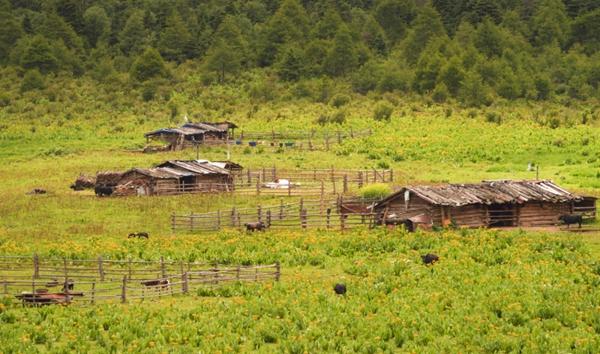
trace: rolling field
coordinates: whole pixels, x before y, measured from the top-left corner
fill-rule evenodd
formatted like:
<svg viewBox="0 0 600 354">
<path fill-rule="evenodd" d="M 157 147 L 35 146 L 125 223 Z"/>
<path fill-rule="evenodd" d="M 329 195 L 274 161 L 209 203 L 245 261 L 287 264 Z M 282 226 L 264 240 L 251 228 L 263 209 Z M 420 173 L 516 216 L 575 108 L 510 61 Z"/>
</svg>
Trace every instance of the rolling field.
<svg viewBox="0 0 600 354">
<path fill-rule="evenodd" d="M 283 274 L 280 282 L 231 285 L 155 301 L 75 307 L 22 308 L 12 296 L 0 300 L 0 352 L 128 352 L 223 352 L 257 350 L 263 352 L 511 352 L 597 352 L 600 345 L 600 235 L 505 231 L 463 230 L 409 234 L 399 231 L 361 229 L 345 233 L 312 230 L 247 234 L 231 230 L 210 234 L 171 234 L 168 219 L 172 211 L 203 212 L 238 205 L 256 205 L 254 197 L 197 196 L 97 198 L 90 192 L 72 192 L 68 187 L 80 173 L 148 166 L 167 159 L 196 157 L 193 150 L 145 155 L 131 150 L 143 146 L 143 132 L 178 123 L 164 118 L 169 114 L 150 104 L 112 112 L 83 94 L 65 107 L 46 101 L 23 112 L 0 111 L 0 255 L 30 255 L 35 252 L 45 257 L 128 259 L 206 261 L 228 264 L 263 264 L 281 261 Z M 233 147 L 232 160 L 249 167 L 274 166 L 281 168 L 394 168 L 397 184 L 423 182 L 471 182 L 486 179 L 535 179 L 535 172 L 525 170 L 529 162 L 540 165 L 540 175 L 576 192 L 600 195 L 600 139 L 595 107 L 499 106 L 485 110 L 469 110 L 446 106 L 430 106 L 405 98 L 387 96 L 395 110 L 389 123 L 371 119 L 375 99 L 359 98 L 345 106 L 348 127 L 374 130 L 371 137 L 349 140 L 327 152 Z M 333 110 L 328 105 L 298 101 L 262 104 L 256 111 L 249 100 L 232 98 L 233 91 L 202 93 L 236 106 L 225 117 L 250 130 L 297 127 L 334 130 L 339 126 L 321 127 L 314 122 L 321 112 Z M 201 158 L 220 160 L 227 158 L 224 147 L 202 148 Z M 222 111 L 207 111 L 188 97 L 178 97 L 193 112 L 216 115 Z M 432 267 L 423 266 L 419 257 L 429 251 L 440 255 L 441 261 Z M 128 232 L 149 231 L 149 241 L 126 239 Z M 336 296 L 332 289 L 338 281 L 348 285 L 347 296 Z M 32 188 L 48 189 L 48 195 L 26 195 Z M 279 199 L 261 198 L 261 203 L 277 203 Z M 555 116 L 559 123 L 546 123 Z"/>
</svg>

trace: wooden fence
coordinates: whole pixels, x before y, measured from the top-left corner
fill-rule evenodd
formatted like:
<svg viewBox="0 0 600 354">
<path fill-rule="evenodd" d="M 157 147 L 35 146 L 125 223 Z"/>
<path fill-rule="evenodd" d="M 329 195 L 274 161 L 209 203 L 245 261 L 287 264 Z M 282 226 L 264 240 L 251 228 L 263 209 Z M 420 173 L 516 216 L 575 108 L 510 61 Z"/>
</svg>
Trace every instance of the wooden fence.
<svg viewBox="0 0 600 354">
<path fill-rule="evenodd" d="M 238 228 L 243 229 L 246 223 L 262 222 L 269 228 L 296 228 L 301 229 L 312 228 L 335 229 L 343 230 L 359 226 L 373 226 L 376 215 L 372 213 L 368 207 L 375 201 L 357 198 L 349 198 L 339 197 L 334 200 L 319 199 L 309 200 L 302 199 L 296 203 L 284 203 L 282 199 L 279 205 L 264 206 L 260 205 L 255 208 L 238 209 L 234 207 L 229 210 L 222 210 L 206 213 L 191 213 L 186 215 L 174 213 L 171 216 L 171 228 L 173 232 L 197 232 L 216 231 L 225 228 Z"/>
<path fill-rule="evenodd" d="M 236 133 L 233 138 L 236 140 L 260 140 L 273 141 L 296 140 L 329 140 L 333 143 L 341 143 L 344 139 L 353 138 L 364 137 L 372 135 L 372 129 L 360 130 L 352 130 L 354 129 L 330 131 L 326 130 L 287 130 L 277 131 L 273 129 L 270 131 L 255 131 L 241 130 Z"/>
<path fill-rule="evenodd" d="M 274 167 L 251 170 L 235 171 L 232 183 L 200 183 L 164 185 L 155 187 L 153 193 L 157 195 L 172 195 L 194 193 L 231 193 L 236 195 L 257 196 L 263 195 L 268 196 L 320 196 L 322 200 L 326 195 L 351 194 L 366 185 L 373 183 L 389 183 L 394 181 L 394 170 L 339 170 L 333 169 L 320 170 L 316 169 L 310 170 L 279 170 Z M 290 185 L 278 185 L 273 182 L 279 179 L 286 179 Z"/>
<path fill-rule="evenodd" d="M 101 257 L 95 260 L 42 259 L 36 255 L 30 257 L 18 257 L 4 256 L 0 257 L 0 294 L 20 297 L 25 304 L 36 305 L 52 303 L 77 303 L 92 304 L 102 301 L 126 302 L 135 299 L 141 300 L 192 292 L 201 287 L 219 285 L 230 282 L 274 280 L 278 281 L 282 273 L 279 263 L 267 265 L 243 266 L 228 266 L 206 263 L 166 261 L 162 258 L 160 262 L 125 260 L 106 260 Z"/>
</svg>

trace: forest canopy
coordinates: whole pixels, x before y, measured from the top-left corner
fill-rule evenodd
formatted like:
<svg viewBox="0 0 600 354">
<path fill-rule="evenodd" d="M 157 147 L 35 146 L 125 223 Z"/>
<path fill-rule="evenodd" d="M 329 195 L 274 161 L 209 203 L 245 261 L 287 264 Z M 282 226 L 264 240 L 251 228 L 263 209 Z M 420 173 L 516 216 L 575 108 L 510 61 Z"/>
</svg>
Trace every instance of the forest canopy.
<svg viewBox="0 0 600 354">
<path fill-rule="evenodd" d="M 223 84 L 233 81 L 241 71 L 263 70 L 273 74 L 276 80 L 293 83 L 308 79 L 325 77 L 346 82 L 358 93 L 398 91 L 429 95 L 439 103 L 451 98 L 470 106 L 489 105 L 494 98 L 546 100 L 558 95 L 583 100 L 600 98 L 600 2 L 592 0 L 440 0 L 426 1 L 404 0 L 281 0 L 154 0 L 132 1 L 110 0 L 93 1 L 77 0 L 0 0 L 0 65 L 5 68 L 16 68 L 26 80 L 25 91 L 43 87 L 43 77 L 50 75 L 89 76 L 105 84 L 118 74 L 127 74 L 129 85 L 142 85 L 159 80 L 168 80 L 171 68 L 191 62 L 202 76 L 204 84 Z"/>
</svg>

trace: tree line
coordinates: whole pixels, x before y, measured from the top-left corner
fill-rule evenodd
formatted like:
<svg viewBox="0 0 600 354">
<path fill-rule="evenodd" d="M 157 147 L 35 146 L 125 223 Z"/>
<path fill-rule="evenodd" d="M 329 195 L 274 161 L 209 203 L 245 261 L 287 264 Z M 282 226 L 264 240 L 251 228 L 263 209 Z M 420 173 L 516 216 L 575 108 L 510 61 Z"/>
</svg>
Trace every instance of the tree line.
<svg viewBox="0 0 600 354">
<path fill-rule="evenodd" d="M 356 93 L 399 91 L 429 95 L 438 103 L 452 98 L 471 106 L 490 104 L 495 98 L 544 100 L 562 95 L 577 99 L 600 98 L 600 2 L 593 0 L 436 0 L 430 1 L 408 0 L 228 0 L 210 1 L 188 0 L 155 0 L 135 1 L 113 0 L 0 0 L 0 64 L 4 67 L 16 67 L 23 72 L 25 90 L 40 87 L 47 74 L 68 73 L 75 76 L 89 75 L 103 82 L 116 73 L 128 73 L 132 82 L 145 83 L 170 76 L 169 68 L 189 62 L 197 63 L 206 83 L 222 84 L 234 81 L 240 72 L 260 68 L 274 73 L 278 80 L 295 83 L 312 78 L 328 77 L 348 82 Z"/>
</svg>

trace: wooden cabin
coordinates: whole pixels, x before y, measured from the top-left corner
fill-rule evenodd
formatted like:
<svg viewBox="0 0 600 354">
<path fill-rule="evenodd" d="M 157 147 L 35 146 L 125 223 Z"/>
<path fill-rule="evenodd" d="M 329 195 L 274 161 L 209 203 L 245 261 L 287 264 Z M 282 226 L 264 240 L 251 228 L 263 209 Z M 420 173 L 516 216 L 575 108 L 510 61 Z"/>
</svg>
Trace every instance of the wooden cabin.
<svg viewBox="0 0 600 354">
<path fill-rule="evenodd" d="M 167 144 L 167 150 L 179 150 L 199 144 L 225 143 L 229 140 L 233 139 L 234 129 L 238 127 L 230 122 L 217 122 L 215 123 L 201 122 L 195 123 L 186 123 L 179 127 L 175 128 L 162 128 L 145 134 L 148 143 L 157 140 Z"/>
<path fill-rule="evenodd" d="M 429 186 L 407 186 L 373 205 L 378 221 L 383 223 L 390 219 L 428 220 L 431 226 L 484 227 L 540 227 L 558 225 L 560 215 L 577 214 L 595 218 L 596 208 L 596 198 L 579 196 L 569 192 L 548 180 L 524 181 L 486 181 L 475 184 L 453 184 Z"/>
<path fill-rule="evenodd" d="M 118 196 L 133 195 L 166 195 L 188 193 L 195 193 L 229 191 L 233 189 L 233 180 L 230 171 L 220 167 L 212 162 L 204 160 L 193 160 L 189 161 L 171 160 L 163 163 L 153 168 L 147 169 L 135 168 L 125 172 L 117 185 L 113 194 Z"/>
</svg>

